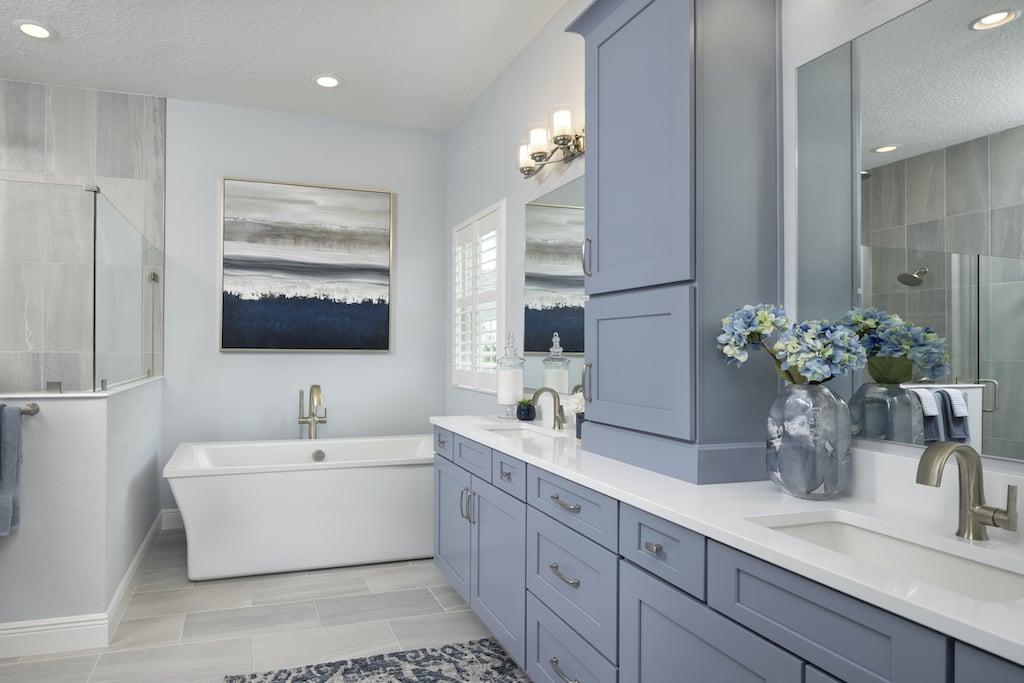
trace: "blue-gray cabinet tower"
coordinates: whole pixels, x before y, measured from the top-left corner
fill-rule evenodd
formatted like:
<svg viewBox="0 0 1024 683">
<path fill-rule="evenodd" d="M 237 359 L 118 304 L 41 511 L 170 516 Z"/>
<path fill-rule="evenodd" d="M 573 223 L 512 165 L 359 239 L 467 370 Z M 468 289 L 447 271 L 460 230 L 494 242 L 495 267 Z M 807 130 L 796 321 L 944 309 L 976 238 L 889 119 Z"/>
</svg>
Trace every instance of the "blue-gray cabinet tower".
<svg viewBox="0 0 1024 683">
<path fill-rule="evenodd" d="M 582 437 L 585 449 L 697 483 L 764 479 L 765 418 L 778 384 L 769 362 L 752 362 L 741 370 L 726 364 L 715 343 L 722 318 L 739 305 L 780 300 L 778 30 L 775 0 L 598 0 L 568 28 L 585 36 L 587 138 L 585 278 L 588 300 L 585 323 L 587 419 Z"/>
</svg>

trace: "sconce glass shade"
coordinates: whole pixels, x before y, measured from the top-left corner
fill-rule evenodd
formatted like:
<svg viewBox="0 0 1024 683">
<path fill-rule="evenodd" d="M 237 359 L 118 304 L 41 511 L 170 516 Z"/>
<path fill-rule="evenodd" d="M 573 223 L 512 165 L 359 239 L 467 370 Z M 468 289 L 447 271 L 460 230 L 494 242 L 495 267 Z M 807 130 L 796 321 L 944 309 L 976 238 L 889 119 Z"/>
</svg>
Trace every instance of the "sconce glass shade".
<svg viewBox="0 0 1024 683">
<path fill-rule="evenodd" d="M 551 136 L 552 143 L 557 146 L 563 146 L 570 143 L 573 135 L 572 114 L 569 108 L 564 106 L 560 106 L 552 111 L 549 117 Z"/>
<path fill-rule="evenodd" d="M 546 160 L 549 155 L 548 129 L 542 124 L 536 124 L 529 129 L 529 152 L 531 157 L 534 161 L 539 162 Z"/>
<path fill-rule="evenodd" d="M 520 142 L 517 155 L 517 168 L 523 173 L 531 172 L 535 169 L 535 165 L 530 155 L 530 147 L 526 140 Z"/>
</svg>

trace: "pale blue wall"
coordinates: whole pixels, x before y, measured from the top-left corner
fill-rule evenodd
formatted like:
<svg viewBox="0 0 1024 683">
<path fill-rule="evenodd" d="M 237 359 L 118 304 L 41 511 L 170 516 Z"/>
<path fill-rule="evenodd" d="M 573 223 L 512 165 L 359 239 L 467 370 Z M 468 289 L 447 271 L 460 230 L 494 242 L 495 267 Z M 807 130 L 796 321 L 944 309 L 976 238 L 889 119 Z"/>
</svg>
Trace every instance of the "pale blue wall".
<svg viewBox="0 0 1024 683">
<path fill-rule="evenodd" d="M 330 117 L 169 99 L 167 116 L 166 361 L 165 367 L 163 463 L 181 441 L 298 438 L 297 391 L 314 383 L 322 385 L 329 422 L 318 430 L 322 437 L 418 433 L 429 432 L 428 417 L 443 411 L 445 315 L 445 219 L 444 136 L 442 132 L 352 122 Z M 224 176 L 394 191 L 391 335 L 391 352 L 220 353 L 221 268 L 220 187 Z M 162 507 L 176 507 L 166 483 L 161 481 Z"/>
</svg>

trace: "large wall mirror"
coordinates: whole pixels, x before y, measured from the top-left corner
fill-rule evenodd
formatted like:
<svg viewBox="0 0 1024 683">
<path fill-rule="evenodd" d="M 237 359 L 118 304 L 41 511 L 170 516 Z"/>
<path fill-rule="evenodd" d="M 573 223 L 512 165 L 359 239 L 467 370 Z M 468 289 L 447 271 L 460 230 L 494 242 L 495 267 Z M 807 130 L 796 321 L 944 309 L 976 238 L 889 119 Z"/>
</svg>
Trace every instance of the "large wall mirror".
<svg viewBox="0 0 1024 683">
<path fill-rule="evenodd" d="M 1024 401 L 1024 68 L 1024 18 L 987 30 L 972 30 L 975 20 L 1004 7 L 983 0 L 932 0 L 798 69 L 798 305 L 800 317 L 839 316 L 851 303 L 889 310 L 917 324 L 931 326 L 948 340 L 953 380 L 966 382 L 982 378 L 998 380 L 998 397 L 990 384 L 985 393 L 981 450 L 988 455 L 1024 460 L 1024 421 L 1017 418 Z"/>
<path fill-rule="evenodd" d="M 556 387 L 567 391 L 580 381 L 583 361 L 583 315 L 585 299 L 581 255 L 584 233 L 584 177 L 579 177 L 525 205 L 524 286 L 524 385 L 531 390 L 545 385 L 543 359 L 550 354 L 553 335 L 557 332 L 563 356 L 569 360 L 569 379 L 567 387 Z"/>
</svg>

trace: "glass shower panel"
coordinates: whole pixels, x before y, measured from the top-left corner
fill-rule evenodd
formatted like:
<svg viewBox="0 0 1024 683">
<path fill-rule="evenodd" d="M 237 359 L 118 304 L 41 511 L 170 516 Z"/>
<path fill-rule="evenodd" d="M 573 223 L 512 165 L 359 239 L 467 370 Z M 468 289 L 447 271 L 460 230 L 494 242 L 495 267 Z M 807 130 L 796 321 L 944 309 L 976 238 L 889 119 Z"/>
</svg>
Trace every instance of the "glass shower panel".
<svg viewBox="0 0 1024 683">
<path fill-rule="evenodd" d="M 95 306 L 96 336 L 95 340 L 96 368 L 94 389 L 101 390 L 151 374 L 151 366 L 146 365 L 152 358 L 153 297 L 147 286 L 147 269 L 145 265 L 145 243 L 141 233 L 100 193 L 96 200 L 96 233 Z"/>
<path fill-rule="evenodd" d="M 1024 304 L 1024 260 L 1004 257 L 981 256 L 980 311 L 980 377 L 998 381 L 998 404 L 993 386 L 986 386 L 985 411 L 983 415 L 983 438 L 982 449 L 985 454 L 1022 460 L 1024 456 L 1024 421 L 1020 417 L 1020 408 L 1024 403 Z"/>
<path fill-rule="evenodd" d="M 948 381 L 975 379 L 979 371 L 979 256 L 886 247 L 862 247 L 861 258 L 862 306 L 883 309 L 917 325 L 930 327 L 947 340 L 951 371 Z"/>
<path fill-rule="evenodd" d="M 93 380 L 93 212 L 94 194 L 77 185 L 64 185 L 0 180 L 0 322 L 0 392 L 90 391 Z"/>
</svg>

